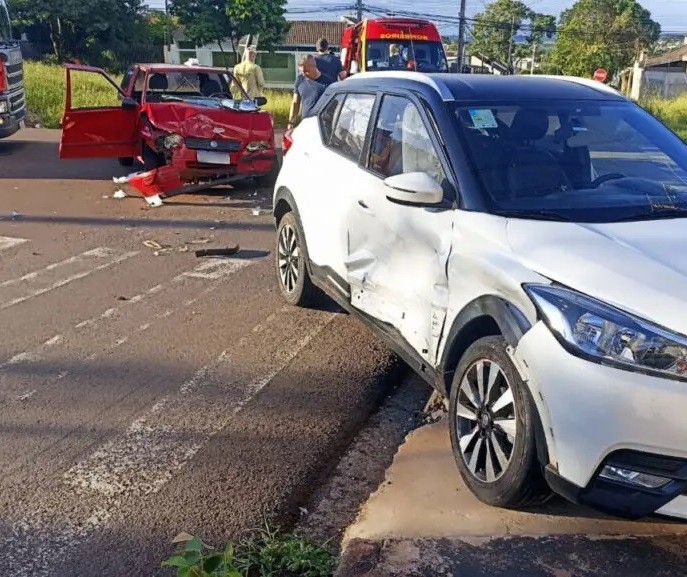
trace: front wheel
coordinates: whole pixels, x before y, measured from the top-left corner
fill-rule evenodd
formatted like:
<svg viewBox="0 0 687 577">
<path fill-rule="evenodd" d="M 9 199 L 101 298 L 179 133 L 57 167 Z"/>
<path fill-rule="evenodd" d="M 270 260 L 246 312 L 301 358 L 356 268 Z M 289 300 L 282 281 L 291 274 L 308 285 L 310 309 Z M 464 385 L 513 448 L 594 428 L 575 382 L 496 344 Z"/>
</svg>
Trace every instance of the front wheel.
<svg viewBox="0 0 687 577">
<path fill-rule="evenodd" d="M 450 394 L 449 413 L 452 448 L 461 476 L 470 490 L 482 501 L 493 506 L 507 508 L 519 508 L 543 502 L 550 494 L 542 475 L 537 456 L 535 434 L 536 408 L 521 377 L 506 351 L 505 339 L 500 336 L 482 338 L 473 344 L 465 353 L 456 371 Z"/>
<path fill-rule="evenodd" d="M 284 299 L 291 305 L 305 307 L 315 304 L 317 291 L 311 280 L 308 270 L 308 256 L 300 223 L 293 213 L 289 212 L 283 216 L 278 226 L 277 234 L 276 265 L 279 288 Z"/>
</svg>

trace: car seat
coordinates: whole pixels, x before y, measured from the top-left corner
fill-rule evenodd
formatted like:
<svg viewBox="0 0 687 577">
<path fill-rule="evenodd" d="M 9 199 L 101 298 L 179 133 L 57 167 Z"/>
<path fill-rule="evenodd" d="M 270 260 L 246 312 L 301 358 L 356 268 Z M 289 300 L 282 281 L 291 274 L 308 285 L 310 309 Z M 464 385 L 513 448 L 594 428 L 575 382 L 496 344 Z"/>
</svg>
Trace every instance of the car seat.
<svg viewBox="0 0 687 577">
<path fill-rule="evenodd" d="M 511 198 L 544 195 L 573 186 L 558 162 L 553 152 L 536 143 L 547 135 L 549 128 L 549 117 L 545 110 L 523 108 L 516 113 L 508 134 L 511 144 L 506 150 L 507 176 L 508 188 Z"/>
<path fill-rule="evenodd" d="M 221 85 L 216 81 L 212 80 L 208 80 L 201 84 L 200 89 L 201 94 L 206 97 L 210 97 L 210 96 L 219 94 L 223 93 Z"/>
<path fill-rule="evenodd" d="M 149 78 L 148 85 L 148 90 L 146 97 L 148 102 L 161 102 L 161 92 L 168 90 L 169 85 L 167 77 L 163 74 L 155 73 Z"/>
</svg>

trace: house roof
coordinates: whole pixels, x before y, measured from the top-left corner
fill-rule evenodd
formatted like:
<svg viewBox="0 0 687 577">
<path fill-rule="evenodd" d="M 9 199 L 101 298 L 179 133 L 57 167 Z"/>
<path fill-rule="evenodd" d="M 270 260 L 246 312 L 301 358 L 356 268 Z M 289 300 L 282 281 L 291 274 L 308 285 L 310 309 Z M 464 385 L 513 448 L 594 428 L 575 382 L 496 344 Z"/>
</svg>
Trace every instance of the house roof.
<svg viewBox="0 0 687 577">
<path fill-rule="evenodd" d="M 345 22 L 325 21 L 297 21 L 290 21 L 290 28 L 282 44 L 284 46 L 296 46 L 313 45 L 313 50 L 317 41 L 321 38 L 326 38 L 331 46 L 336 47 L 340 46 L 341 38 L 344 30 L 347 26 Z"/>
<path fill-rule="evenodd" d="M 670 64 L 687 62 L 687 43 L 681 47 L 656 57 L 646 59 L 645 68 L 670 65 Z"/>
</svg>

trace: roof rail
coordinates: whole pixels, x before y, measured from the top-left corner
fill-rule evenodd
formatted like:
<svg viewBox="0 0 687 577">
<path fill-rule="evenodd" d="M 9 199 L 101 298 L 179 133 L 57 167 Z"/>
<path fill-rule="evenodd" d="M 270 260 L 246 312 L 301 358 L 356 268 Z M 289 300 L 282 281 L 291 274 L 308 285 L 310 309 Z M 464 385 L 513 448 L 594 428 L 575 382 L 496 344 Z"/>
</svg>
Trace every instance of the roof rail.
<svg viewBox="0 0 687 577">
<path fill-rule="evenodd" d="M 455 99 L 452 93 L 442 81 L 419 72 L 411 71 L 371 71 L 356 74 L 349 79 L 354 80 L 357 78 L 364 79 L 389 78 L 402 79 L 419 82 L 428 86 L 435 90 L 444 101 L 453 101 Z"/>
</svg>

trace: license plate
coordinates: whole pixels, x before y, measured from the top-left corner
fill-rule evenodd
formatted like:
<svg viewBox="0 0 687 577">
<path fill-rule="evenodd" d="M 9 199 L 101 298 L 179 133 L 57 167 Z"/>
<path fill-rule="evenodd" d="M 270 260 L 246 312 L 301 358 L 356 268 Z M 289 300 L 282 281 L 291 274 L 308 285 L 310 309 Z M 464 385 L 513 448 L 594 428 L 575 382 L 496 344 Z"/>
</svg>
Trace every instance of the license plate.
<svg viewBox="0 0 687 577">
<path fill-rule="evenodd" d="M 231 164 L 230 154 L 225 152 L 207 151 L 201 151 L 203 150 L 197 152 L 197 158 L 200 163 L 214 164 L 227 165 Z"/>
</svg>

